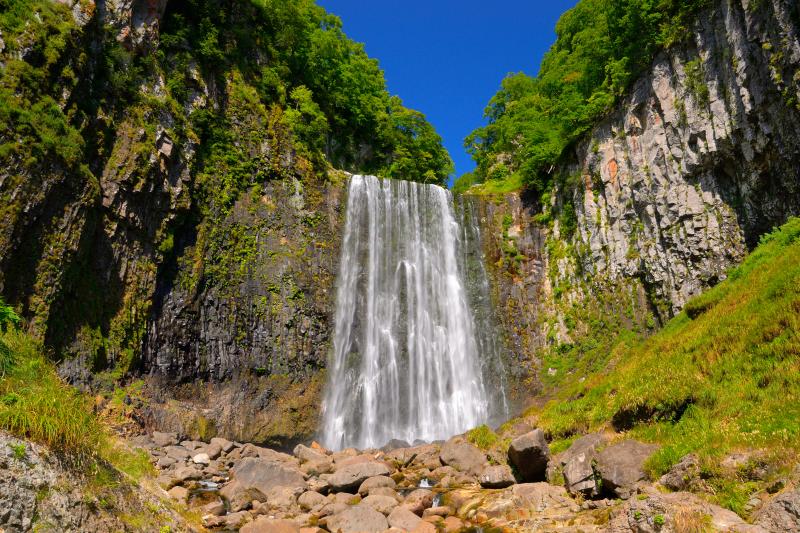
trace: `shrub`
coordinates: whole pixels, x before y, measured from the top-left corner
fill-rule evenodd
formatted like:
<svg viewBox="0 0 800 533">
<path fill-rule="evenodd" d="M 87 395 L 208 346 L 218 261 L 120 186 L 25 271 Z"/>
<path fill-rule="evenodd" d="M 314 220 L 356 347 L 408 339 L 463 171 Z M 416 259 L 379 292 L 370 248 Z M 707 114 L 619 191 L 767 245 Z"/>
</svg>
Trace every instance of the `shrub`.
<svg viewBox="0 0 800 533">
<path fill-rule="evenodd" d="M 498 441 L 499 437 L 491 428 L 484 424 L 469 431 L 466 435 L 468 441 L 483 450 L 488 450 Z"/>
</svg>

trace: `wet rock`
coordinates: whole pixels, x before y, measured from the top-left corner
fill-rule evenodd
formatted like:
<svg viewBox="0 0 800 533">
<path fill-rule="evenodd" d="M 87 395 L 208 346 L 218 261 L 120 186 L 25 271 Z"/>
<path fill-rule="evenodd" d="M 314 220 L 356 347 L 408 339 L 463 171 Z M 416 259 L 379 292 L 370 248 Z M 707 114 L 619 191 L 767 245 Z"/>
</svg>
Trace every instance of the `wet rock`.
<svg viewBox="0 0 800 533">
<path fill-rule="evenodd" d="M 389 527 L 387 519 L 384 515 L 365 505 L 356 505 L 336 514 L 326 518 L 325 525 L 329 531 L 343 533 L 381 533 Z"/>
<path fill-rule="evenodd" d="M 446 442 L 441 448 L 440 457 L 441 463 L 463 472 L 467 472 L 473 475 L 479 475 L 487 463 L 486 455 L 476 447 L 469 443 L 462 437 L 454 437 Z"/>
<path fill-rule="evenodd" d="M 507 487 L 513 485 L 515 481 L 512 471 L 507 465 L 497 465 L 485 467 L 479 477 L 479 481 L 482 487 L 494 489 Z"/>
<path fill-rule="evenodd" d="M 403 507 L 398 507 L 391 512 L 388 517 L 388 524 L 392 527 L 407 531 L 411 531 L 419 525 L 422 520 L 421 518 L 407 508 Z"/>
<path fill-rule="evenodd" d="M 597 470 L 602 480 L 604 490 L 624 499 L 630 497 L 637 484 L 647 478 L 643 468 L 644 462 L 658 449 L 658 445 L 645 444 L 630 439 L 619 444 L 608 447 L 598 454 Z"/>
<path fill-rule="evenodd" d="M 358 493 L 364 496 L 368 495 L 373 488 L 386 487 L 393 489 L 396 487 L 396 482 L 388 476 L 375 476 L 367 479 L 359 486 Z"/>
<path fill-rule="evenodd" d="M 770 531 L 800 531 L 800 489 L 796 489 L 781 493 L 775 497 L 760 510 L 757 513 L 754 520 L 755 525 L 762 527 Z"/>
<path fill-rule="evenodd" d="M 434 495 L 432 491 L 425 489 L 417 489 L 408 494 L 403 502 L 403 507 L 407 508 L 418 516 L 422 516 L 424 510 L 431 507 L 433 502 L 433 497 Z"/>
<path fill-rule="evenodd" d="M 353 464 L 349 464 L 338 469 L 327 479 L 333 491 L 342 492 L 352 490 L 357 490 L 361 484 L 369 478 L 377 476 L 385 476 L 389 474 L 390 470 L 385 464 L 372 460 L 373 461 L 360 462 Z"/>
<path fill-rule="evenodd" d="M 514 439 L 511 443 L 508 452 L 509 461 L 516 469 L 523 481 L 541 481 L 545 479 L 545 475 L 550 455 L 549 449 L 544 434 L 539 428 Z"/>
</svg>

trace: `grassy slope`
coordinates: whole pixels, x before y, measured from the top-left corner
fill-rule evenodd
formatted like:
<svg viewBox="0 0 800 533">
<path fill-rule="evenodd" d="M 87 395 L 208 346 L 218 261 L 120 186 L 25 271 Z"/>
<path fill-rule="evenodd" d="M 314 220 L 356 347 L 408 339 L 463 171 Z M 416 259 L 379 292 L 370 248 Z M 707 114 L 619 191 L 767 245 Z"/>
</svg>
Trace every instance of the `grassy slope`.
<svg viewBox="0 0 800 533">
<path fill-rule="evenodd" d="M 770 480 L 755 481 L 747 476 L 746 468 L 732 477 L 724 475 L 716 465 L 720 456 L 738 450 L 761 450 L 760 461 L 773 467 L 774 477 L 795 461 L 800 451 L 800 277 L 800 219 L 794 219 L 767 236 L 743 264 L 731 271 L 727 280 L 690 302 L 663 330 L 645 341 L 620 343 L 613 351 L 607 369 L 580 378 L 576 374 L 546 406 L 528 412 L 556 439 L 565 439 L 588 431 L 611 428 L 627 432 L 632 437 L 664 445 L 648 465 L 654 477 L 661 474 L 688 452 L 698 452 L 720 503 L 740 512 L 748 494 L 763 487 Z"/>
</svg>

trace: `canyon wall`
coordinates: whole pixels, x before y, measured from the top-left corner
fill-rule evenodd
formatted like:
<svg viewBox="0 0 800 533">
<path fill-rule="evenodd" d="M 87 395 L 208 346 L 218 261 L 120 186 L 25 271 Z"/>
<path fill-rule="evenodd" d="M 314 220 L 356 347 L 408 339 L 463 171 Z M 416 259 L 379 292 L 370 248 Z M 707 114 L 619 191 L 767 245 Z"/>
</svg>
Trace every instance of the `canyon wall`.
<svg viewBox="0 0 800 533">
<path fill-rule="evenodd" d="M 596 342 L 622 328 L 646 334 L 681 310 L 686 301 L 719 281 L 755 245 L 762 234 L 800 212 L 800 21 L 797 3 L 778 0 L 724 0 L 702 14 L 684 43 L 659 54 L 647 74 L 641 77 L 615 109 L 567 153 L 559 167 L 553 169 L 557 184 L 553 194 L 542 199 L 510 194 L 501 201 L 484 201 L 485 247 L 493 273 L 495 297 L 511 348 L 525 364 L 543 366 L 542 354 L 550 353 L 549 365 L 531 381 L 535 384 L 558 372 L 558 346 L 575 346 L 593 336 Z M 623 317 L 619 324 L 608 322 L 613 314 Z"/>
</svg>

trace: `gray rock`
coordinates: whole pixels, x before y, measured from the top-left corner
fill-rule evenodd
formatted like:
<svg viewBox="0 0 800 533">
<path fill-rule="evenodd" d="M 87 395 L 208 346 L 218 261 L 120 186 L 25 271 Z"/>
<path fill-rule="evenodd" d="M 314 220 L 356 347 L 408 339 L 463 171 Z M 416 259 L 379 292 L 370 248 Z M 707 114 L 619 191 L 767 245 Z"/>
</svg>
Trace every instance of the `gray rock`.
<svg viewBox="0 0 800 533">
<path fill-rule="evenodd" d="M 192 457 L 192 459 L 193 463 L 201 465 L 209 465 L 211 461 L 209 455 L 205 453 L 200 453 Z"/>
<path fill-rule="evenodd" d="M 396 487 L 396 482 L 391 478 L 387 476 L 375 476 L 367 479 L 359 486 L 358 493 L 364 496 L 370 494 L 371 490 L 380 487 L 387 487 L 393 489 Z"/>
<path fill-rule="evenodd" d="M 507 465 L 497 465 L 485 467 L 479 477 L 479 481 L 482 487 L 494 489 L 507 487 L 512 485 L 515 483 L 515 479 L 511 470 Z"/>
<path fill-rule="evenodd" d="M 422 521 L 422 519 L 409 509 L 404 507 L 398 507 L 391 512 L 388 517 L 388 522 L 391 527 L 397 528 L 406 531 L 413 531 Z"/>
<path fill-rule="evenodd" d="M 384 515 L 365 505 L 356 505 L 334 515 L 327 517 L 326 522 L 327 529 L 332 532 L 345 533 L 381 533 L 389 527 L 388 521 Z"/>
<path fill-rule="evenodd" d="M 259 516 L 253 521 L 241 527 L 240 533 L 300 533 L 300 528 L 298 525 L 291 521 L 283 519 L 276 519 L 264 516 Z"/>
<path fill-rule="evenodd" d="M 177 433 L 171 432 L 161 432 L 155 431 L 152 435 L 152 440 L 155 445 L 159 447 L 163 447 L 176 445 L 178 442 L 178 437 Z"/>
<path fill-rule="evenodd" d="M 599 495 L 599 475 L 595 470 L 593 456 L 588 453 L 584 452 L 569 458 L 562 470 L 566 489 L 573 494 L 581 494 L 586 497 L 595 497 Z"/>
<path fill-rule="evenodd" d="M 454 468 L 460 471 L 467 472 L 473 475 L 479 475 L 488 462 L 485 453 L 484 453 L 461 437 L 454 437 L 447 441 L 442 447 L 440 453 L 440 459 L 443 464 Z"/>
<path fill-rule="evenodd" d="M 194 466 L 184 466 L 176 469 L 172 474 L 173 479 L 180 483 L 184 483 L 187 481 L 201 480 L 203 476 L 201 471 Z"/>
<path fill-rule="evenodd" d="M 232 442 L 226 439 L 218 437 L 213 437 L 215 438 L 210 439 L 210 445 L 215 445 L 219 446 L 223 453 L 228 453 L 235 448 L 235 444 Z"/>
<path fill-rule="evenodd" d="M 509 462 L 515 467 L 521 479 L 527 482 L 544 480 L 547 467 L 550 456 L 549 448 L 543 433 L 539 428 L 533 431 L 516 438 L 512 441 L 508 451 Z"/>
<path fill-rule="evenodd" d="M 188 489 L 181 486 L 176 486 L 167 491 L 171 498 L 179 502 L 184 503 L 188 500 L 189 493 Z"/>
<path fill-rule="evenodd" d="M 395 489 L 388 487 L 375 487 L 369 490 L 369 495 L 376 495 L 389 496 L 393 498 L 399 502 L 402 502 L 403 498 Z"/>
<path fill-rule="evenodd" d="M 757 512 L 754 522 L 755 525 L 762 527 L 769 531 L 800 531 L 800 489 L 796 489 L 783 492 L 775 497 Z"/>
<path fill-rule="evenodd" d="M 608 447 L 599 453 L 597 461 L 597 470 L 602 480 L 603 490 L 624 499 L 630 497 L 637 484 L 646 479 L 646 474 L 643 469 L 644 462 L 658 449 L 657 445 L 646 444 L 631 440 L 626 440 L 621 443 Z"/>
<path fill-rule="evenodd" d="M 671 490 L 680 491 L 688 489 L 694 485 L 699 478 L 700 466 L 698 457 L 694 454 L 688 454 L 681 459 L 678 463 L 671 467 L 669 471 L 660 478 L 660 483 Z"/>
<path fill-rule="evenodd" d="M 331 489 L 337 492 L 355 491 L 367 479 L 371 477 L 388 475 L 390 472 L 389 468 L 384 464 L 376 461 L 366 461 L 347 465 L 336 470 L 328 479 Z"/>
<path fill-rule="evenodd" d="M 186 448 L 182 446 L 177 446 L 171 445 L 164 448 L 166 455 L 178 461 L 185 461 L 191 458 L 191 453 Z"/>
<path fill-rule="evenodd" d="M 176 464 L 177 461 L 173 458 L 168 456 L 162 456 L 157 460 L 156 464 L 159 468 L 164 469 L 168 468 Z"/>
<path fill-rule="evenodd" d="M 302 463 L 307 462 L 320 461 L 329 460 L 328 456 L 323 453 L 301 444 L 298 444 L 293 451 L 294 456 L 298 458 Z"/>
</svg>

